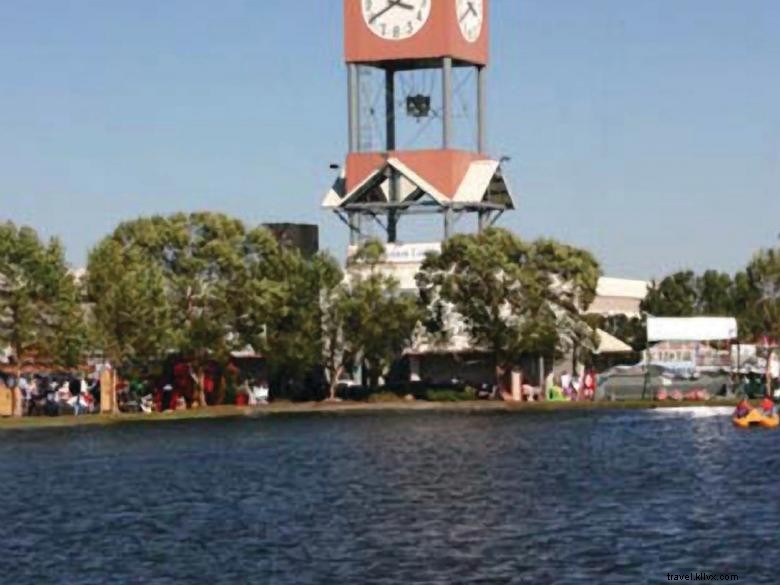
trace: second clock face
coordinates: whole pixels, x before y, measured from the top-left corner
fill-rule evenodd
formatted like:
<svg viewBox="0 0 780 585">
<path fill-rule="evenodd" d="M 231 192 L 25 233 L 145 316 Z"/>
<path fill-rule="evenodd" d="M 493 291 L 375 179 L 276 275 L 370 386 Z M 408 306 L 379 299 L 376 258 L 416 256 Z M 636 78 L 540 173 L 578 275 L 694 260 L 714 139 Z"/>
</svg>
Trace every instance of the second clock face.
<svg viewBox="0 0 780 585">
<path fill-rule="evenodd" d="M 455 0 L 458 21 L 462 35 L 468 41 L 472 43 L 476 42 L 479 38 L 481 34 L 483 24 L 484 14 L 483 0 Z"/>
<path fill-rule="evenodd" d="M 430 16 L 432 0 L 360 0 L 364 19 L 368 27 L 378 36 L 386 40 L 399 41 L 412 37 L 424 27 Z"/>
</svg>

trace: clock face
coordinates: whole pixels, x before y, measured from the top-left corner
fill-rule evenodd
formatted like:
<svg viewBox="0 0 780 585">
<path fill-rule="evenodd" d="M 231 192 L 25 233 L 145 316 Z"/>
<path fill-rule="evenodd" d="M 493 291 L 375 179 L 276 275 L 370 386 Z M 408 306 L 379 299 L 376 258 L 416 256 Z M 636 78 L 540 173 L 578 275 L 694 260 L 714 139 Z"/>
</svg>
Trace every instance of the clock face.
<svg viewBox="0 0 780 585">
<path fill-rule="evenodd" d="M 481 34 L 483 22 L 484 12 L 483 0 L 455 0 L 458 21 L 462 35 L 469 42 L 473 43 L 477 41 Z"/>
<path fill-rule="evenodd" d="M 360 0 L 364 20 L 373 33 L 385 40 L 398 41 L 410 38 L 422 29 L 428 20 L 431 12 L 431 3 L 435 0 Z"/>
</svg>

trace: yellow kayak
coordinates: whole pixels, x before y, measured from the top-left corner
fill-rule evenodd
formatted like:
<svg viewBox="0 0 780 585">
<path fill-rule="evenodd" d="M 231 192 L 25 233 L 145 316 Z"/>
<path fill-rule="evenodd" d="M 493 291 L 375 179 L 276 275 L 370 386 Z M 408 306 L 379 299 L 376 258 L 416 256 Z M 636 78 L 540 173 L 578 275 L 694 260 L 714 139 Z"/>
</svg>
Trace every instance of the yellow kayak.
<svg viewBox="0 0 780 585">
<path fill-rule="evenodd" d="M 756 409 L 752 409 L 748 414 L 740 418 L 732 417 L 734 425 L 743 428 L 747 428 L 751 426 L 759 426 L 769 428 L 777 427 L 780 423 L 780 417 L 776 414 L 768 416 Z"/>
</svg>

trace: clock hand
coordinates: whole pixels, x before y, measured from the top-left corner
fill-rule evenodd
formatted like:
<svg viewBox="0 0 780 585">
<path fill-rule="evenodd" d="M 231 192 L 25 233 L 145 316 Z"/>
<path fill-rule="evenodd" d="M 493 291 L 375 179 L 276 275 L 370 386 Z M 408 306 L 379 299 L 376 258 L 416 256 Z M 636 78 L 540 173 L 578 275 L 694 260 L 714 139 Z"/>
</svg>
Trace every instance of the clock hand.
<svg viewBox="0 0 780 585">
<path fill-rule="evenodd" d="M 382 10 L 373 16 L 369 19 L 369 24 L 373 24 L 374 21 L 380 17 L 393 8 L 398 7 L 403 8 L 407 10 L 415 10 L 414 6 L 404 3 L 403 0 L 388 0 L 388 5 Z"/>
<path fill-rule="evenodd" d="M 476 17 L 478 18 L 480 16 L 474 7 L 473 2 L 467 2 L 468 7 L 464 14 L 460 17 L 459 22 L 463 22 L 464 19 L 471 13 Z"/>
<path fill-rule="evenodd" d="M 368 24 L 373 24 L 375 20 L 376 20 L 390 10 L 403 1 L 401 0 L 388 0 L 388 3 L 386 7 L 371 17 Z"/>
</svg>

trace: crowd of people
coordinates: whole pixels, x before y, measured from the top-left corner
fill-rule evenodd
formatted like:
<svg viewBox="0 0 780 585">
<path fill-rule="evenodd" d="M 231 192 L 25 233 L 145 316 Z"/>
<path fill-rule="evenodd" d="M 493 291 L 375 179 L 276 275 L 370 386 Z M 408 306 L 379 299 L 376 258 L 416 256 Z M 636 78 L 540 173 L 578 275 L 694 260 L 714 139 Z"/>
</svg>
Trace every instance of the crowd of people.
<svg viewBox="0 0 780 585">
<path fill-rule="evenodd" d="M 16 395 L 17 399 L 16 411 L 23 416 L 73 414 L 78 415 L 99 412 L 100 406 L 100 382 L 98 376 L 87 377 L 80 375 L 64 374 L 36 375 L 24 374 L 17 378 L 11 374 L 0 378 L 0 383 Z"/>
<path fill-rule="evenodd" d="M 594 369 L 589 369 L 584 371 L 581 375 L 573 375 L 567 371 L 557 376 L 552 373 L 549 374 L 545 382 L 545 393 L 547 400 L 554 401 L 572 401 L 585 400 L 589 401 L 594 399 L 597 386 L 597 375 Z"/>
<path fill-rule="evenodd" d="M 591 369 L 585 369 L 578 375 L 573 375 L 566 371 L 559 374 L 550 372 L 545 379 L 544 388 L 528 383 L 525 374 L 522 370 L 517 371 L 517 380 L 506 381 L 504 387 L 500 389 L 495 385 L 490 393 L 484 390 L 484 386 L 477 393 L 478 398 L 485 399 L 501 398 L 505 401 L 513 401 L 534 402 L 546 400 L 551 401 L 591 401 L 595 399 L 598 380 L 595 370 Z"/>
<path fill-rule="evenodd" d="M 100 412 L 101 398 L 101 385 L 98 374 L 86 375 L 62 373 L 58 374 L 24 374 L 18 377 L 10 374 L 0 374 L 0 388 L 11 392 L 14 398 L 14 416 L 48 416 L 92 414 Z M 198 399 L 194 383 L 182 383 L 181 379 L 174 378 L 170 380 L 119 380 L 116 389 L 116 403 L 118 412 L 164 412 L 187 409 L 197 405 Z M 269 402 L 269 385 L 264 379 L 247 377 L 235 386 L 227 402 L 245 406 L 256 406 Z"/>
<path fill-rule="evenodd" d="M 198 400 L 193 392 L 193 385 L 185 384 L 179 384 L 175 378 L 172 383 L 167 382 L 158 384 L 147 381 L 133 381 L 119 386 L 117 393 L 119 410 L 125 412 L 164 412 L 188 409 L 193 407 Z M 254 406 L 267 403 L 269 399 L 269 388 L 267 382 L 261 380 L 246 378 L 235 390 L 235 396 L 227 401 L 240 406 Z M 209 393 L 208 384 L 204 392 Z"/>
</svg>

